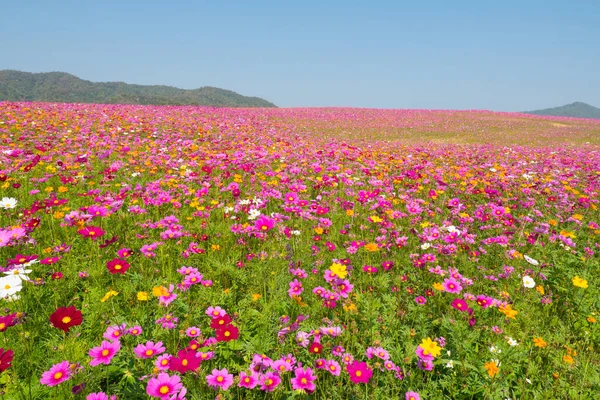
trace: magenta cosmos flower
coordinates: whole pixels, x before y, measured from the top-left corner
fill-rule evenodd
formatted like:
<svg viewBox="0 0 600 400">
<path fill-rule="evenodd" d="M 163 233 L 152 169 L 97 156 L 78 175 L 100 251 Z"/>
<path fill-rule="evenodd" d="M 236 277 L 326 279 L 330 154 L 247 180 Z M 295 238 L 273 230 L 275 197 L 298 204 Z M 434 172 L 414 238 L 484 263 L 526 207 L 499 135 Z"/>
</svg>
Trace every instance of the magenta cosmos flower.
<svg viewBox="0 0 600 400">
<path fill-rule="evenodd" d="M 146 389 L 146 393 L 150 396 L 159 398 L 162 400 L 166 400 L 175 395 L 184 387 L 180 380 L 180 377 L 176 375 L 171 376 L 166 373 L 161 373 L 155 378 L 151 378 L 148 382 Z"/>
<path fill-rule="evenodd" d="M 135 354 L 140 358 L 150 358 L 156 355 L 163 353 L 166 349 L 161 342 L 154 343 L 153 341 L 149 341 L 145 344 L 139 344 L 134 350 Z"/>
<path fill-rule="evenodd" d="M 259 379 L 261 385 L 260 389 L 265 391 L 272 392 L 281 382 L 281 378 L 275 373 L 271 372 L 267 372 L 264 374 L 260 375 Z"/>
<path fill-rule="evenodd" d="M 456 309 L 463 312 L 466 312 L 468 309 L 469 308 L 467 303 L 465 300 L 458 298 L 457 298 L 452 301 L 451 306 Z"/>
<path fill-rule="evenodd" d="M 221 370 L 215 369 L 212 370 L 212 374 L 206 376 L 206 379 L 209 386 L 217 391 L 220 388 L 226 391 L 233 383 L 233 375 L 229 373 L 225 368 Z"/>
<path fill-rule="evenodd" d="M 405 397 L 406 400 L 421 400 L 421 399 L 418 393 L 413 391 L 408 391 L 410 392 L 406 392 Z"/>
<path fill-rule="evenodd" d="M 61 361 L 63 362 L 54 365 L 47 371 L 43 373 L 39 383 L 49 386 L 55 386 L 61 383 L 70 379 L 71 375 L 71 369 L 69 368 L 70 364 L 69 361 Z"/>
<path fill-rule="evenodd" d="M 243 387 L 249 389 L 253 389 L 258 383 L 258 375 L 257 373 L 253 371 L 249 374 L 245 373 L 247 372 L 242 371 L 239 376 L 239 381 L 238 385 L 239 387 Z"/>
<path fill-rule="evenodd" d="M 304 390 L 308 392 L 313 392 L 316 388 L 314 381 L 316 380 L 317 376 L 313 374 L 312 368 L 307 367 L 305 368 L 296 368 L 294 371 L 296 377 L 291 379 L 292 387 L 293 390 Z"/>
<path fill-rule="evenodd" d="M 115 395 L 109 396 L 106 393 L 102 392 L 98 392 L 94 393 L 90 393 L 86 398 L 86 400 L 116 400 L 116 396 Z"/>
<path fill-rule="evenodd" d="M 453 278 L 449 278 L 444 280 L 443 285 L 444 291 L 448 292 L 449 293 L 459 293 L 462 291 L 462 287 L 458 281 Z"/>
<path fill-rule="evenodd" d="M 365 362 L 359 362 L 355 360 L 347 366 L 347 370 L 350 376 L 350 380 L 354 383 L 368 383 L 372 375 L 372 371 Z"/>
<path fill-rule="evenodd" d="M 90 366 L 96 366 L 100 364 L 108 365 L 116 354 L 120 349 L 120 342 L 118 341 L 111 342 L 107 341 L 103 341 L 100 346 L 93 348 L 89 351 L 89 354 L 92 359 L 90 362 Z"/>
</svg>

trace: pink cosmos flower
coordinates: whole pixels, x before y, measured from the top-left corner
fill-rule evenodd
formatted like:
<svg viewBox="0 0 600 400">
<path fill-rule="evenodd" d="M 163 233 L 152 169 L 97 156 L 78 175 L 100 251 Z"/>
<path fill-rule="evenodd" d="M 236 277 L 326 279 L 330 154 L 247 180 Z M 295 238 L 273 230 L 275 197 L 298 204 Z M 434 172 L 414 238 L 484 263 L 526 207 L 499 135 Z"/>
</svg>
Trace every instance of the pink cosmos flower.
<svg viewBox="0 0 600 400">
<path fill-rule="evenodd" d="M 211 317 L 214 318 L 220 316 L 226 315 L 227 314 L 225 310 L 218 306 L 216 307 L 211 307 L 213 306 L 209 307 L 208 308 L 205 313 Z"/>
<path fill-rule="evenodd" d="M 155 360 L 154 364 L 157 369 L 161 371 L 166 371 L 169 369 L 170 363 L 170 358 L 173 357 L 169 354 L 162 354 Z"/>
<path fill-rule="evenodd" d="M 201 333 L 200 329 L 194 326 L 186 329 L 186 335 L 189 337 L 198 337 Z"/>
<path fill-rule="evenodd" d="M 444 280 L 443 285 L 444 290 L 449 293 L 459 293 L 462 291 L 462 287 L 458 281 L 453 278 L 449 278 Z"/>
<path fill-rule="evenodd" d="M 145 344 L 140 344 L 133 349 L 137 357 L 143 359 L 150 358 L 156 355 L 163 353 L 166 349 L 161 342 L 154 343 L 153 341 L 149 341 Z"/>
<path fill-rule="evenodd" d="M 258 383 L 258 375 L 256 372 L 252 372 L 249 374 L 245 373 L 247 372 L 242 371 L 239 376 L 239 381 L 238 385 L 239 387 L 243 387 L 249 389 L 253 389 Z"/>
<path fill-rule="evenodd" d="M 418 393 L 413 391 L 408 391 L 410 392 L 406 392 L 405 397 L 406 400 L 421 400 L 421 399 Z"/>
<path fill-rule="evenodd" d="M 452 301 L 451 306 L 456 309 L 463 312 L 467 311 L 469 307 L 468 306 L 467 302 L 465 300 L 458 298 L 457 298 Z"/>
<path fill-rule="evenodd" d="M 206 376 L 206 379 L 209 386 L 216 390 L 220 389 L 227 390 L 233 383 L 233 375 L 228 373 L 227 369 L 223 368 L 225 369 L 220 370 L 216 369 L 213 369 L 211 374 Z"/>
<path fill-rule="evenodd" d="M 70 365 L 69 361 L 61 361 L 63 362 L 54 365 L 47 371 L 43 373 L 39 383 L 49 386 L 55 386 L 61 383 L 70 379 L 71 375 Z"/>
<path fill-rule="evenodd" d="M 108 327 L 103 335 L 104 338 L 110 341 L 118 341 L 121 337 L 126 331 L 126 324 L 119 325 L 117 325 Z"/>
<path fill-rule="evenodd" d="M 330 373 L 335 376 L 339 376 L 341 372 L 341 367 L 339 363 L 337 361 L 333 360 L 327 360 L 325 363 L 324 369 L 325 369 Z"/>
<path fill-rule="evenodd" d="M 129 328 L 126 333 L 133 336 L 140 336 L 143 331 L 141 326 L 135 326 L 130 328 Z"/>
<path fill-rule="evenodd" d="M 304 390 L 308 392 L 313 392 L 316 388 L 314 381 L 318 378 L 313 373 L 312 369 L 308 367 L 305 368 L 296 368 L 294 371 L 296 377 L 291 379 L 292 389 L 295 390 Z"/>
<path fill-rule="evenodd" d="M 106 393 L 102 392 L 97 392 L 93 393 L 90 393 L 86 398 L 86 400 L 116 400 L 116 395 L 113 395 L 109 397 Z"/>
<path fill-rule="evenodd" d="M 177 394 L 184 387 L 180 380 L 180 377 L 176 375 L 171 376 L 166 373 L 161 373 L 155 378 L 151 378 L 148 382 L 146 389 L 146 393 L 150 396 L 159 398 L 162 400 L 168 400 L 172 396 Z"/>
<path fill-rule="evenodd" d="M 359 362 L 355 360 L 351 364 L 346 367 L 350 377 L 350 380 L 354 383 L 368 383 L 372 376 L 372 371 L 369 367 L 365 362 Z"/>
<path fill-rule="evenodd" d="M 274 227 L 276 221 L 264 215 L 261 215 L 255 222 L 254 226 L 257 230 L 262 232 L 266 232 Z"/>
<path fill-rule="evenodd" d="M 281 378 L 276 374 L 272 372 L 267 372 L 264 374 L 260 375 L 259 380 L 261 385 L 260 389 L 264 391 L 271 392 L 281 383 Z"/>
<path fill-rule="evenodd" d="M 109 365 L 112 359 L 120 349 L 120 342 L 117 340 L 112 342 L 107 341 L 103 341 L 100 346 L 90 349 L 89 354 L 92 359 L 90 362 L 90 366 L 96 366 L 102 364 Z"/>
<path fill-rule="evenodd" d="M 302 283 L 296 279 L 295 280 L 289 283 L 289 287 L 288 294 L 291 297 L 295 296 L 299 296 L 304 290 L 302 286 Z"/>
</svg>

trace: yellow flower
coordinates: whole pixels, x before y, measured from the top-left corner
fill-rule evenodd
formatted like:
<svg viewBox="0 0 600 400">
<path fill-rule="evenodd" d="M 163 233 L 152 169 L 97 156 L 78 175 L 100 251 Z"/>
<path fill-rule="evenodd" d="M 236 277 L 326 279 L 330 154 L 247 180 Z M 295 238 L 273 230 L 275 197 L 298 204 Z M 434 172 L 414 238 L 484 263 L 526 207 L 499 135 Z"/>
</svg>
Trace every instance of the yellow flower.
<svg viewBox="0 0 600 400">
<path fill-rule="evenodd" d="M 370 217 L 371 222 L 376 223 L 382 222 L 383 220 L 378 216 L 375 215 Z"/>
<path fill-rule="evenodd" d="M 574 361 L 573 357 L 569 355 L 565 355 L 563 358 L 563 362 L 564 361 L 569 364 L 573 364 L 574 362 Z"/>
<path fill-rule="evenodd" d="M 379 246 L 375 243 L 369 243 L 364 246 L 365 250 L 369 251 L 370 252 L 374 252 L 379 250 Z"/>
<path fill-rule="evenodd" d="M 588 284 L 587 280 L 581 278 L 577 276 L 575 276 L 572 280 L 574 286 L 581 288 L 588 288 Z"/>
<path fill-rule="evenodd" d="M 544 348 L 548 345 L 547 344 L 544 340 L 544 339 L 540 337 L 537 337 L 533 338 L 534 345 L 535 347 Z"/>
<path fill-rule="evenodd" d="M 68 187 L 60 186 L 58 189 L 59 192 L 62 193 L 63 193 L 68 191 Z"/>
<path fill-rule="evenodd" d="M 545 292 L 544 288 L 540 285 L 536 286 L 536 292 L 537 290 L 540 294 L 544 295 L 545 293 Z"/>
<path fill-rule="evenodd" d="M 499 373 L 499 369 L 498 362 L 493 360 L 486 363 L 485 363 L 484 367 L 486 370 L 489 376 L 493 378 L 493 377 Z"/>
<path fill-rule="evenodd" d="M 169 291 L 163 286 L 156 286 L 158 287 L 154 287 L 152 291 L 153 296 L 158 297 L 167 296 L 169 295 Z"/>
<path fill-rule="evenodd" d="M 252 295 L 252 300 L 255 301 L 259 300 L 262 296 L 261 294 L 255 293 L 253 294 Z"/>
<path fill-rule="evenodd" d="M 323 234 L 324 231 L 322 227 L 316 227 L 314 230 L 316 234 L 320 235 Z"/>
<path fill-rule="evenodd" d="M 433 284 L 433 287 L 435 290 L 442 291 L 444 290 L 443 285 L 442 283 L 438 282 L 437 282 Z"/>
<path fill-rule="evenodd" d="M 558 221 L 553 219 L 549 220 L 548 223 L 552 226 L 556 226 L 558 225 Z"/>
<path fill-rule="evenodd" d="M 101 300 L 101 302 L 105 302 L 110 298 L 114 296 L 118 295 L 118 292 L 117 292 L 113 290 L 108 291 L 105 295 Z"/>
<path fill-rule="evenodd" d="M 344 311 L 351 313 L 357 313 L 358 311 L 357 306 L 353 303 L 352 302 L 348 304 L 344 304 L 343 307 Z"/>
<path fill-rule="evenodd" d="M 346 265 L 335 263 L 333 263 L 330 268 L 329 268 L 331 272 L 341 279 L 344 279 L 347 275 Z"/>
<path fill-rule="evenodd" d="M 147 293 L 145 292 L 139 292 L 138 291 L 137 296 L 138 301 L 147 301 L 148 299 L 149 298 Z"/>
<path fill-rule="evenodd" d="M 513 310 L 511 305 L 510 304 L 508 305 L 499 307 L 499 311 L 506 315 L 506 317 L 513 319 L 515 319 L 515 317 L 518 313 L 518 311 L 517 310 Z"/>
<path fill-rule="evenodd" d="M 348 210 L 346 210 L 346 215 L 348 216 L 352 216 L 354 215 L 354 211 L 350 209 Z"/>
<path fill-rule="evenodd" d="M 213 251 L 217 251 L 221 249 L 221 246 L 216 244 L 212 244 L 214 245 L 211 245 L 211 250 Z"/>
<path fill-rule="evenodd" d="M 591 323 L 595 323 L 597 322 L 596 318 L 595 318 L 592 316 L 588 316 L 587 319 L 588 322 Z"/>
<path fill-rule="evenodd" d="M 427 339 L 423 339 L 420 345 L 420 346 L 423 350 L 423 354 L 427 356 L 428 355 L 435 357 L 439 356 L 441 352 L 441 349 L 436 342 L 432 340 L 428 337 Z"/>
</svg>

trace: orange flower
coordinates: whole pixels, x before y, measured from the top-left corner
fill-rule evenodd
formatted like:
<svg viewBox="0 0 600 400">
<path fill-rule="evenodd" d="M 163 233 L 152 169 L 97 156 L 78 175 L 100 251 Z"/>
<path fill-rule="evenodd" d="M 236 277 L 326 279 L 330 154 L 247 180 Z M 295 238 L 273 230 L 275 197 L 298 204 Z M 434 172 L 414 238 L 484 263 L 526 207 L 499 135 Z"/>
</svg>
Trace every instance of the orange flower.
<svg viewBox="0 0 600 400">
<path fill-rule="evenodd" d="M 485 363 L 484 367 L 486 370 L 489 376 L 492 378 L 499 373 L 499 369 L 498 362 L 494 360 Z"/>
<path fill-rule="evenodd" d="M 563 358 L 563 362 L 564 361 L 569 364 L 571 365 L 575 362 L 574 361 L 573 357 L 569 355 L 565 355 Z"/>
<path fill-rule="evenodd" d="M 548 345 L 547 344 L 544 340 L 544 339 L 540 337 L 537 337 L 533 339 L 534 345 L 535 346 L 540 348 L 544 348 Z"/>
<path fill-rule="evenodd" d="M 375 243 L 369 243 L 364 246 L 365 250 L 369 251 L 370 252 L 374 252 L 379 250 L 379 246 Z"/>
<path fill-rule="evenodd" d="M 509 305 L 499 307 L 499 311 L 506 315 L 506 317 L 513 319 L 515 319 L 515 317 L 518 313 L 518 311 L 512 309 L 512 307 L 509 303 Z"/>
</svg>

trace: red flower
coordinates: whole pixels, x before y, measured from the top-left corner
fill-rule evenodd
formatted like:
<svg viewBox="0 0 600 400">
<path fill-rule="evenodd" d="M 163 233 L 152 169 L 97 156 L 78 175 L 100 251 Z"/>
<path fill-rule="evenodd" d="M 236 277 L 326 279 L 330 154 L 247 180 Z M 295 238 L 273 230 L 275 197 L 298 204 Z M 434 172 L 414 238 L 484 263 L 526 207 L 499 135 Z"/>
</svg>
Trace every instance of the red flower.
<svg viewBox="0 0 600 400">
<path fill-rule="evenodd" d="M 9 349 L 7 350 L 3 349 L 5 348 L 0 348 L 0 372 L 2 372 L 9 368 L 14 357 L 14 351 Z"/>
<path fill-rule="evenodd" d="M 236 340 L 239 336 L 239 332 L 238 328 L 230 324 L 216 330 L 216 335 L 217 341 L 222 342 L 230 341 L 232 340 Z"/>
<path fill-rule="evenodd" d="M 91 226 L 89 226 L 79 230 L 78 231 L 79 234 L 85 237 L 92 238 L 90 239 L 95 240 L 100 237 L 106 232 L 101 229 L 102 228 Z"/>
<path fill-rule="evenodd" d="M 56 310 L 50 317 L 50 321 L 53 326 L 66 332 L 72 327 L 80 325 L 82 322 L 82 313 L 73 306 L 67 307 L 61 307 Z"/>
<path fill-rule="evenodd" d="M 231 323 L 232 319 L 229 315 L 225 314 L 226 315 L 216 317 L 212 319 L 210 326 L 211 328 L 216 329 L 221 329 L 227 325 Z"/>
<path fill-rule="evenodd" d="M 118 274 L 116 273 L 124 274 L 130 268 L 130 264 L 126 261 L 122 259 L 116 259 L 112 260 L 108 262 L 106 266 L 110 273 L 113 274 Z"/>
<path fill-rule="evenodd" d="M 0 332 L 4 332 L 10 327 L 14 326 L 16 323 L 16 313 L 15 313 L 4 316 L 0 316 Z"/>
<path fill-rule="evenodd" d="M 201 360 L 199 357 L 196 357 L 196 351 L 192 350 L 187 350 L 183 349 L 178 352 L 178 357 L 170 357 L 169 368 L 172 371 L 176 371 L 182 373 L 189 371 L 194 371 L 200 366 Z"/>
<path fill-rule="evenodd" d="M 309 352 L 311 353 L 320 354 L 322 353 L 323 345 L 317 342 L 313 342 L 310 346 L 309 348 Z"/>
<path fill-rule="evenodd" d="M 372 371 L 365 362 L 359 362 L 355 360 L 353 363 L 347 366 L 347 370 L 350 376 L 350 380 L 354 383 L 368 383 L 372 376 Z"/>
</svg>

